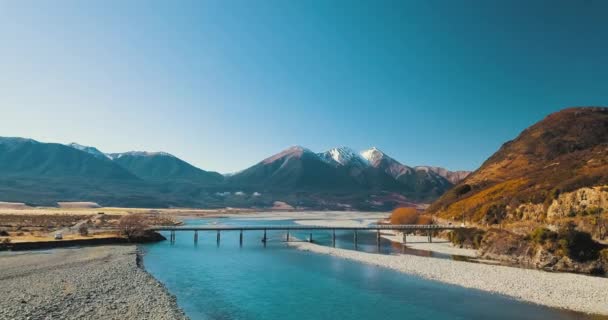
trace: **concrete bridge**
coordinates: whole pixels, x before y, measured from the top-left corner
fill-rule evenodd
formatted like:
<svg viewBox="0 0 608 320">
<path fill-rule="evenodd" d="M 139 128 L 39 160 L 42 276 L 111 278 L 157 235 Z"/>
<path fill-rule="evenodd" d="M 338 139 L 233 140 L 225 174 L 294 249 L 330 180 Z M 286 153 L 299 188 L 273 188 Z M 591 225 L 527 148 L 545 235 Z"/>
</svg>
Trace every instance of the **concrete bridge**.
<svg viewBox="0 0 608 320">
<path fill-rule="evenodd" d="M 336 239 L 336 230 L 348 230 L 353 232 L 353 240 L 356 248 L 358 241 L 358 231 L 375 231 L 378 246 L 380 243 L 380 231 L 385 230 L 402 231 L 402 240 L 405 245 L 407 241 L 407 233 L 415 231 L 426 231 L 428 238 L 428 242 L 432 242 L 432 236 L 436 231 L 449 230 L 468 229 L 465 227 L 450 225 L 378 225 L 360 226 L 342 227 L 334 226 L 330 227 L 326 226 L 285 225 L 268 225 L 246 226 L 224 226 L 206 225 L 202 226 L 178 226 L 172 227 L 162 226 L 149 228 L 149 230 L 158 231 L 169 231 L 171 244 L 175 242 L 176 232 L 193 232 L 194 236 L 194 243 L 198 243 L 198 232 L 216 232 L 216 238 L 217 244 L 219 247 L 222 231 L 236 231 L 240 232 L 239 243 L 242 247 L 243 241 L 243 233 L 246 231 L 263 231 L 262 243 L 266 246 L 267 239 L 267 231 L 286 231 L 286 241 L 290 242 L 290 231 L 331 231 L 332 235 L 332 243 L 335 247 Z M 310 232 L 309 237 L 306 241 L 313 242 L 313 234 Z"/>
</svg>

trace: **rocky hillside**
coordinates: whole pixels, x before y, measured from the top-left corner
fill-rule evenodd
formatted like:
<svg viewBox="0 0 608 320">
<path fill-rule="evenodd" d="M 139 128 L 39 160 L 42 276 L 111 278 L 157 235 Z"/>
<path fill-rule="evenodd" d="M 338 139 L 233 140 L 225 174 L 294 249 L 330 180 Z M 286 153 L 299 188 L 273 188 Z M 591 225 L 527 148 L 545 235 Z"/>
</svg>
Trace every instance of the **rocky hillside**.
<svg viewBox="0 0 608 320">
<path fill-rule="evenodd" d="M 582 107 L 566 109 L 552 114 L 525 130 L 516 139 L 506 143 L 477 170 L 431 205 L 428 211 L 443 218 L 489 224 L 526 220 L 541 222 L 562 217 L 602 213 L 608 211 L 608 133 L 608 108 L 596 107 Z"/>
</svg>

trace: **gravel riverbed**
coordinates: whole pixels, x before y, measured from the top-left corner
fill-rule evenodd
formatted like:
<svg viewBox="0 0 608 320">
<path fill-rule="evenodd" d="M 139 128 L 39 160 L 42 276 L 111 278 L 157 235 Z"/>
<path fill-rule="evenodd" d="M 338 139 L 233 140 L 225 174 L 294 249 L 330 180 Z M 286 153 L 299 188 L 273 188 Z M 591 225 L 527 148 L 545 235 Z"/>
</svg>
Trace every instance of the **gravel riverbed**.
<svg viewBox="0 0 608 320">
<path fill-rule="evenodd" d="M 133 245 L 125 246 L 104 246 L 11 253 L 1 253 L 0 258 L 0 319 L 161 319 L 187 319 L 176 303 L 175 299 L 157 280 L 137 265 L 137 248 Z"/>
<path fill-rule="evenodd" d="M 566 273 L 552 273 L 543 271 L 491 265 L 407 255 L 382 255 L 328 247 L 304 242 L 291 242 L 288 244 L 299 249 L 322 254 L 327 254 L 343 258 L 387 268 L 428 279 L 465 287 L 506 295 L 517 299 L 542 305 L 593 314 L 608 315 L 608 278 L 595 277 Z"/>
</svg>

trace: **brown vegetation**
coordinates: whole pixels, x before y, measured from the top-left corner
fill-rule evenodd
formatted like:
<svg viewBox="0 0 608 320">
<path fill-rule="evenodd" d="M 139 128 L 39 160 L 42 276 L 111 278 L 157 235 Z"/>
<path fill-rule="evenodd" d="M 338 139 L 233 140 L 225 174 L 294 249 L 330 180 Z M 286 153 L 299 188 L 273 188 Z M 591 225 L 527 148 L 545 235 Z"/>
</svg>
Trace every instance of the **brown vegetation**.
<svg viewBox="0 0 608 320">
<path fill-rule="evenodd" d="M 51 230 L 63 227 L 68 227 L 73 225 L 82 220 L 88 217 L 84 215 L 56 214 L 40 215 L 18 214 L 0 214 L 0 226 L 16 230 L 20 228 L 41 229 L 47 229 Z"/>
<path fill-rule="evenodd" d="M 432 218 L 427 215 L 421 215 L 415 208 L 409 207 L 402 207 L 394 210 L 391 215 L 390 220 L 391 224 L 398 225 L 407 225 L 411 224 L 426 225 L 432 224 Z"/>
<path fill-rule="evenodd" d="M 523 131 L 515 140 L 507 142 L 476 171 L 430 206 L 428 212 L 448 219 L 459 220 L 464 218 L 473 222 L 485 224 L 499 224 L 506 220 L 522 219 L 514 211 L 522 204 L 539 204 L 546 212 L 549 205 L 559 194 L 572 191 L 582 187 L 599 186 L 608 184 L 608 108 L 571 108 L 550 115 L 545 119 Z M 548 218 L 542 214 L 533 218 L 540 222 Z"/>
</svg>

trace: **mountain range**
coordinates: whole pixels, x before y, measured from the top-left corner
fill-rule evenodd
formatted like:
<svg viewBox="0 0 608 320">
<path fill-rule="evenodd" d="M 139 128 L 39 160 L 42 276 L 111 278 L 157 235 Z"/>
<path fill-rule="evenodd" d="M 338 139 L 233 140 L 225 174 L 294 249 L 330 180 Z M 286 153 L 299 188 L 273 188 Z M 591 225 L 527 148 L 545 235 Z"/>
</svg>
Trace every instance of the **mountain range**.
<svg viewBox="0 0 608 320">
<path fill-rule="evenodd" d="M 225 175 L 200 169 L 168 153 L 137 151 L 121 153 L 105 153 L 96 148 L 73 143 L 66 145 L 54 143 L 44 143 L 24 138 L 0 138 L 0 200 L 24 202 L 35 204 L 51 205 L 58 201 L 96 201 L 103 205 L 142 206 L 184 206 L 207 207 L 240 206 L 271 206 L 274 201 L 287 201 L 309 207 L 339 207 L 372 209 L 377 206 L 389 206 L 399 202 L 421 202 L 433 200 L 442 194 L 465 176 L 467 172 L 452 172 L 442 168 L 425 166 L 411 167 L 402 164 L 376 148 L 358 153 L 347 147 L 334 148 L 320 154 L 299 146 L 291 147 L 235 174 Z"/>
</svg>

